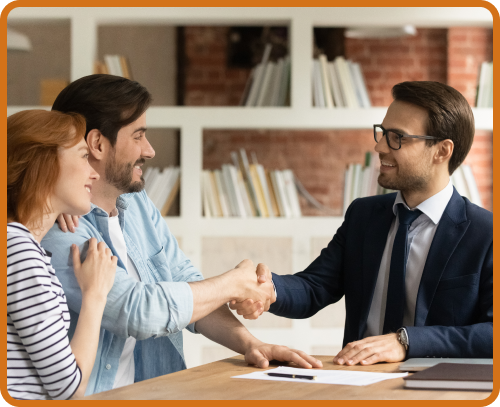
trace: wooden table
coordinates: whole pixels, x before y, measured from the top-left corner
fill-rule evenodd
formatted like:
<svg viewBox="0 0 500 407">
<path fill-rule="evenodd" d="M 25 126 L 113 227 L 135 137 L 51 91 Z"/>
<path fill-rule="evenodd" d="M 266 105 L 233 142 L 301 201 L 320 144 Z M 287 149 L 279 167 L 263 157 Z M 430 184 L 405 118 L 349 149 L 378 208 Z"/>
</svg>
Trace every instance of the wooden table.
<svg viewBox="0 0 500 407">
<path fill-rule="evenodd" d="M 366 386 L 356 386 L 321 384 L 296 383 L 239 379 L 231 379 L 231 376 L 249 373 L 259 369 L 245 363 L 242 355 L 227 359 L 163 376 L 113 390 L 92 395 L 85 398 L 90 400 L 137 399 L 155 400 L 178 399 L 196 400 L 207 399 L 272 399 L 276 400 L 295 399 L 313 399 L 317 400 L 328 399 L 355 399 L 362 400 L 385 399 L 478 400 L 488 398 L 489 392 L 464 391 L 408 390 L 403 388 L 404 382 L 402 378 L 393 379 Z M 334 365 L 332 362 L 333 356 L 315 356 L 323 362 L 323 369 L 395 373 L 399 372 L 398 367 L 400 363 L 384 363 L 371 366 L 354 366 L 350 367 Z"/>
</svg>

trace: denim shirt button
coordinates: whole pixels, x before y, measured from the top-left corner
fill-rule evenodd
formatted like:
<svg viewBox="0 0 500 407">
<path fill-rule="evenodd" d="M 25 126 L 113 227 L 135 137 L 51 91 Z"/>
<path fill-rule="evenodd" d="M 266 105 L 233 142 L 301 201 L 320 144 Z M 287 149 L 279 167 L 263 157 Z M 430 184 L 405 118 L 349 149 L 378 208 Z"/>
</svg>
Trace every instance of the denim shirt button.
<svg viewBox="0 0 500 407">
<path fill-rule="evenodd" d="M 111 365 L 109 364 L 108 364 L 104 367 L 108 370 L 111 369 Z"/>
</svg>

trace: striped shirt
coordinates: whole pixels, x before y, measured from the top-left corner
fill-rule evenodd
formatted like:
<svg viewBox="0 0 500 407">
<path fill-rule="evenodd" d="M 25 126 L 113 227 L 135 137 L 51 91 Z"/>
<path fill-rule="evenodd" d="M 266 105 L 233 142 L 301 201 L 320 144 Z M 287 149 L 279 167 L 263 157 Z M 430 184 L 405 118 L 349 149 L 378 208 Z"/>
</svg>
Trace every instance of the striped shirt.
<svg viewBox="0 0 500 407">
<path fill-rule="evenodd" d="M 12 397 L 18 399 L 66 399 L 71 398 L 81 383 L 81 372 L 72 353 L 67 333 L 70 325 L 70 317 L 63 289 L 50 263 L 50 257 L 23 225 L 18 223 L 7 223 L 7 389 Z"/>
</svg>

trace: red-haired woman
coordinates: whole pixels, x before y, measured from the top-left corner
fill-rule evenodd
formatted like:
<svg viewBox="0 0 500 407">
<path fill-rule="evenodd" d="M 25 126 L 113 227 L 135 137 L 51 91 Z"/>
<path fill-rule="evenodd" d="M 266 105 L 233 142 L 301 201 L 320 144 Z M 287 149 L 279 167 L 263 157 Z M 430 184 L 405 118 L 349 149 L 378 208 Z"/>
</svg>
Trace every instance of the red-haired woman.
<svg viewBox="0 0 500 407">
<path fill-rule="evenodd" d="M 74 271 L 83 295 L 81 312 L 71 343 L 68 337 L 70 319 L 64 292 L 50 262 L 50 254 L 40 246 L 40 242 L 60 214 L 82 215 L 90 211 L 91 185 L 99 176 L 88 164 L 88 149 L 84 137 L 86 124 L 82 116 L 51 111 L 33 110 L 17 113 L 7 118 L 7 361 L 7 387 L 10 395 L 17 399 L 65 399 L 83 396 L 94 363 L 98 342 L 100 325 L 107 295 L 113 283 L 117 260 L 103 244 L 90 238 L 87 258 L 81 265 L 78 248 L 73 246 Z"/>
</svg>

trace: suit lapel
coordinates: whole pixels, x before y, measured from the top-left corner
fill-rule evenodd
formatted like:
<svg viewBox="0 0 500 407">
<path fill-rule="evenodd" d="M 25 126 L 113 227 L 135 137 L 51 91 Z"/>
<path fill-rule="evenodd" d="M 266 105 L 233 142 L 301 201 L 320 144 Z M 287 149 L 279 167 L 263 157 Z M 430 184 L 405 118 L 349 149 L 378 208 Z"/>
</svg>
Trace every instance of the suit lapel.
<svg viewBox="0 0 500 407">
<path fill-rule="evenodd" d="M 454 190 L 452 197 L 443 214 L 438 226 L 429 251 L 422 275 L 417 298 L 415 317 L 415 326 L 424 326 L 436 290 L 446 265 L 466 231 L 471 221 L 466 219 L 465 204 L 462 197 Z"/>
<path fill-rule="evenodd" d="M 379 204 L 375 206 L 366 231 L 363 249 L 363 279 L 362 284 L 363 288 L 362 305 L 360 312 L 360 321 L 358 334 L 358 338 L 361 338 L 366 328 L 366 324 L 379 271 L 381 261 L 392 222 L 394 218 L 394 214 L 392 208 L 394 201 L 392 201 L 388 204 Z"/>
</svg>

